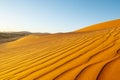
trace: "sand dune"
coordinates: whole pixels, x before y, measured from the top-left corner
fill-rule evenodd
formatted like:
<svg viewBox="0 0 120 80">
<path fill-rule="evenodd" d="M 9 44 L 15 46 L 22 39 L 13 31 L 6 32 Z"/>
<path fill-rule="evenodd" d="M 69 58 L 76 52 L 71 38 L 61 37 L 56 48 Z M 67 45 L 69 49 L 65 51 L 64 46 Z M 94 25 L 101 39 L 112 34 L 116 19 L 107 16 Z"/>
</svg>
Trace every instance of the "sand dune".
<svg viewBox="0 0 120 80">
<path fill-rule="evenodd" d="M 109 28 L 114 27 L 119 27 L 120 25 L 120 19 L 116 19 L 118 20 L 113 20 L 106 22 L 101 23 L 90 26 L 83 28 L 79 30 L 74 31 L 76 32 L 79 32 L 92 31 L 100 30 Z"/>
<path fill-rule="evenodd" d="M 52 34 L 43 35 L 35 34 L 29 35 L 18 40 L 12 42 L 6 43 L 0 45 L 0 80 L 120 80 L 120 68 L 119 70 L 120 64 L 120 20 L 115 20 L 113 21 L 107 22 L 95 25 L 79 30 L 70 33 Z"/>
<path fill-rule="evenodd" d="M 0 44 L 12 41 L 19 39 L 22 37 L 26 36 L 32 33 L 23 31 L 21 32 L 0 32 Z"/>
</svg>

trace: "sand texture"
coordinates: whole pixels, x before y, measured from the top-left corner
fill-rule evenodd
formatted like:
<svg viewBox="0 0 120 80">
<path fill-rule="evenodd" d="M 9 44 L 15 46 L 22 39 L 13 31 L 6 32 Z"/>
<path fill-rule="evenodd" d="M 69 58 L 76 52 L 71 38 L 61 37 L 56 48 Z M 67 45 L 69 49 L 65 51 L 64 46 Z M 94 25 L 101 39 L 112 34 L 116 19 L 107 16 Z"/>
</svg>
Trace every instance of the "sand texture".
<svg viewBox="0 0 120 80">
<path fill-rule="evenodd" d="M 88 27 L 80 30 L 74 31 L 76 32 L 64 33 L 53 34 L 43 35 L 35 34 L 29 35 L 15 41 L 10 42 L 2 44 L 0 44 L 0 80 L 120 80 L 120 20 L 113 20 L 115 21 L 111 21 L 91 26 Z"/>
</svg>

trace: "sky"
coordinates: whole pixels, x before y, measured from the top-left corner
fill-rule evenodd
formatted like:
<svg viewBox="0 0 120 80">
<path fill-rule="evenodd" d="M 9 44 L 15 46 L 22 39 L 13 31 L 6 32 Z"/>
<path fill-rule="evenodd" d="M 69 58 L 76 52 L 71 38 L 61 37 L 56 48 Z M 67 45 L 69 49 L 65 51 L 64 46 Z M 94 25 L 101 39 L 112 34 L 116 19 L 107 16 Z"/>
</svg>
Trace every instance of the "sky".
<svg viewBox="0 0 120 80">
<path fill-rule="evenodd" d="M 118 19 L 120 18 L 120 0 L 0 0 L 0 31 L 21 31 L 40 32 L 44 32 L 54 33 L 61 32 L 68 32 L 83 28 L 87 26 L 102 22 L 111 20 Z"/>
</svg>

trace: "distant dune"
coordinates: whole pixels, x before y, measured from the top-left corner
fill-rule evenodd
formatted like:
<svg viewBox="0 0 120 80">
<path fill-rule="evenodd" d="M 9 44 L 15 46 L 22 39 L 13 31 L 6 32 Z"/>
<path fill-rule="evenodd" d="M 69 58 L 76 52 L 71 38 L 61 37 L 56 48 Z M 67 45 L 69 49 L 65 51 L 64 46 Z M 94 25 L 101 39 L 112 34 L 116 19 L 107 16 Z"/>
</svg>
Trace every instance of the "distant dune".
<svg viewBox="0 0 120 80">
<path fill-rule="evenodd" d="M 81 29 L 70 33 L 52 34 L 38 35 L 40 34 L 32 34 L 21 38 L 11 42 L 5 43 L 0 45 L 0 80 L 120 80 L 120 20 L 118 19 L 119 20 L 115 20 L 98 24 Z"/>
<path fill-rule="evenodd" d="M 25 36 L 31 34 L 30 32 L 0 32 L 0 43 L 3 43 L 13 41 Z"/>
<path fill-rule="evenodd" d="M 23 31 L 21 32 L 0 32 L 0 44 L 3 43 L 14 41 L 26 36 L 33 34 L 46 35 L 50 34 L 48 33 L 34 33 Z"/>
</svg>

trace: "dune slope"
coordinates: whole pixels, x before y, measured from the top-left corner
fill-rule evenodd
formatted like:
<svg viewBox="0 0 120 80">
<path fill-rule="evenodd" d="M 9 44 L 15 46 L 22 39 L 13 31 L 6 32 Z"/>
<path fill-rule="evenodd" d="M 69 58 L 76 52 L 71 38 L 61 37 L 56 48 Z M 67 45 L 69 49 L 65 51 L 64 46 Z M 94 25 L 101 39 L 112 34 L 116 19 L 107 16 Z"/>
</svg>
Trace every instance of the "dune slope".
<svg viewBox="0 0 120 80">
<path fill-rule="evenodd" d="M 22 38 L 18 40 L 12 42 L 6 43 L 0 45 L 0 80 L 119 80 L 120 78 L 120 68 L 119 70 L 120 64 L 120 27 L 118 26 L 115 27 L 113 26 L 95 30 L 92 31 L 92 25 L 91 27 L 91 31 L 81 32 L 76 32 L 57 34 L 51 34 L 42 36 L 37 34 L 30 35 Z M 111 25 L 115 25 L 113 21 Z M 101 26 L 96 25 L 96 27 L 100 27 Z"/>
<path fill-rule="evenodd" d="M 113 27 L 117 27 L 120 26 L 120 19 L 116 19 L 118 20 L 113 20 L 105 22 L 104 22 L 90 26 L 83 28 L 79 30 L 74 31 L 76 32 L 80 32 L 93 31 L 105 29 Z"/>
</svg>

